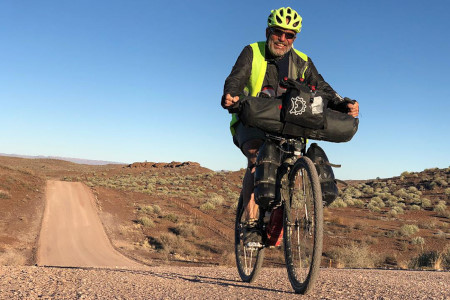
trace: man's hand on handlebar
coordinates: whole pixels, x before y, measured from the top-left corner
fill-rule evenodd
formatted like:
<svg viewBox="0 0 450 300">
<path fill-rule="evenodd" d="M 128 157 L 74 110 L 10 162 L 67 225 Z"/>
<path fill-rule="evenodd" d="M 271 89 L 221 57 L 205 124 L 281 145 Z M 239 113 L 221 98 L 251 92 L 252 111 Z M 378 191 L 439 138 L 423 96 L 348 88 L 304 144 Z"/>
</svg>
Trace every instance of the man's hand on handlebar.
<svg viewBox="0 0 450 300">
<path fill-rule="evenodd" d="M 235 104 L 235 103 L 239 101 L 239 96 L 232 97 L 230 94 L 226 94 L 224 98 L 223 103 L 224 108 L 229 108 Z"/>
<path fill-rule="evenodd" d="M 358 117 L 359 113 L 359 106 L 358 102 L 355 101 L 354 103 L 349 103 L 347 104 L 348 110 L 348 114 L 355 118 Z"/>
</svg>

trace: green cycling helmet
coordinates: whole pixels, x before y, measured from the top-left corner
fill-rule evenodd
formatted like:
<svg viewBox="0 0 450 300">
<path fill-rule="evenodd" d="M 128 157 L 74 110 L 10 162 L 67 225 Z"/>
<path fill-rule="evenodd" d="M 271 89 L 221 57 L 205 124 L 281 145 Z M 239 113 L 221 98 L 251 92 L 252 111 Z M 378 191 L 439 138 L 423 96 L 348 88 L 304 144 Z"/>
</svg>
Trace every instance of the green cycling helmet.
<svg viewBox="0 0 450 300">
<path fill-rule="evenodd" d="M 275 10 L 271 10 L 271 13 L 268 18 L 268 27 L 280 27 L 284 29 L 292 30 L 299 34 L 302 26 L 302 17 L 293 9 L 289 7 L 282 7 Z"/>
</svg>

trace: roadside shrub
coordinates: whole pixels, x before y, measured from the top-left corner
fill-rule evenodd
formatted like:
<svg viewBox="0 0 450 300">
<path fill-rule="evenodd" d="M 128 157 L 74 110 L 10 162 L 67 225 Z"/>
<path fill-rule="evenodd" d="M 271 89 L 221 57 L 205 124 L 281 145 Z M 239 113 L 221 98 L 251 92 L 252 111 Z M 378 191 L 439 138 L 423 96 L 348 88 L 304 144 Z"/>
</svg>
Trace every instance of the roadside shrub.
<svg viewBox="0 0 450 300">
<path fill-rule="evenodd" d="M 178 252 L 182 252 L 185 247 L 185 242 L 183 238 L 172 233 L 162 233 L 158 239 L 159 242 L 163 250 L 164 251 L 168 253 L 174 254 Z"/>
<path fill-rule="evenodd" d="M 358 245 L 353 243 L 348 246 L 340 247 L 333 249 L 330 254 L 331 258 L 337 262 L 338 267 L 357 268 L 371 268 L 375 267 L 377 263 L 377 259 L 367 245 Z"/>
<path fill-rule="evenodd" d="M 448 254 L 448 250 L 444 250 L 444 252 L 440 253 L 437 251 L 430 251 L 421 253 L 418 257 L 412 259 L 409 264 L 409 268 L 415 269 L 430 268 L 436 270 L 441 270 L 444 268 L 448 269 L 449 267 L 448 261 L 449 257 Z"/>
<path fill-rule="evenodd" d="M 400 229 L 400 234 L 404 236 L 409 236 L 414 234 L 418 232 L 419 230 L 418 226 L 416 225 L 403 225 Z"/>
</svg>

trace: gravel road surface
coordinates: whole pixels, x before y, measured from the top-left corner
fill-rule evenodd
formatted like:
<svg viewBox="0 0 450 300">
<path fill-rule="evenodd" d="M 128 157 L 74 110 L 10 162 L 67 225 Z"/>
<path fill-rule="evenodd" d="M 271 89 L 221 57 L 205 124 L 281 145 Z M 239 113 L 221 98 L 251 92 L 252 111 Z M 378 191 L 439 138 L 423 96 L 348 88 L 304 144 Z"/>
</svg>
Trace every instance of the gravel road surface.
<svg viewBox="0 0 450 300">
<path fill-rule="evenodd" d="M 440 272 L 329 269 L 322 269 L 317 285 L 311 294 L 307 296 L 297 295 L 292 292 L 285 269 L 263 269 L 256 283 L 247 284 L 240 281 L 235 268 L 211 267 L 167 267 L 148 267 L 142 270 L 99 269 L 87 268 L 23 267 L 0 267 L 0 299 L 409 299 L 450 299 L 450 272 Z"/>
</svg>

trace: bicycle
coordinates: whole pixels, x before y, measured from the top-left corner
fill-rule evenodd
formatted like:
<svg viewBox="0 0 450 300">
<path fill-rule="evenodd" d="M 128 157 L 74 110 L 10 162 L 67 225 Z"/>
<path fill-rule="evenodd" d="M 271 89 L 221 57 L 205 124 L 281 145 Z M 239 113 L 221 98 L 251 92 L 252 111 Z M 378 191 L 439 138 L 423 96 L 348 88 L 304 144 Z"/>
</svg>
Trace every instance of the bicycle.
<svg viewBox="0 0 450 300">
<path fill-rule="evenodd" d="M 284 255 L 289 279 L 295 293 L 306 294 L 311 290 L 319 274 L 322 253 L 323 231 L 323 211 L 322 196 L 319 178 L 313 162 L 306 155 L 306 141 L 302 138 L 288 138 L 266 134 L 267 140 L 275 142 L 283 154 L 281 165 L 277 168 L 276 191 L 276 200 L 265 210 L 260 207 L 258 222 L 263 235 L 262 246 L 255 246 L 250 243 L 244 245 L 244 221 L 243 217 L 244 211 L 243 198 L 241 193 L 238 204 L 235 223 L 235 250 L 236 262 L 239 274 L 242 280 L 250 283 L 255 280 L 263 264 L 265 250 L 273 245 L 273 241 L 269 241 L 266 230 L 270 229 L 269 216 L 279 209 L 283 209 L 283 237 Z"/>
</svg>

